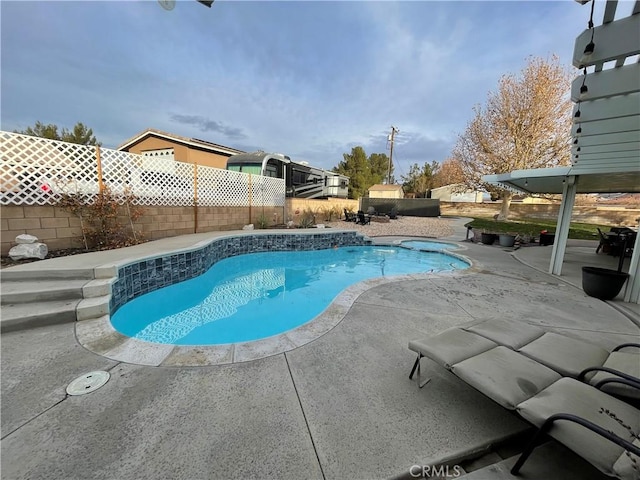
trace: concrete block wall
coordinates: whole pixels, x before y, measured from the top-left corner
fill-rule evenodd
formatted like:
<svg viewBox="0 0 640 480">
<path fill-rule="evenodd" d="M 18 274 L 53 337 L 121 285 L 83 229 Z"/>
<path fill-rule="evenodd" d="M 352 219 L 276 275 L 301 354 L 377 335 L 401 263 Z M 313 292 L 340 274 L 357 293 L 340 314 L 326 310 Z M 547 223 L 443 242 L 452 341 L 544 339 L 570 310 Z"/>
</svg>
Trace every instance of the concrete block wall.
<svg viewBox="0 0 640 480">
<path fill-rule="evenodd" d="M 168 237 L 194 233 L 195 228 L 193 207 L 143 207 L 143 214 L 137 219 L 135 223 L 140 224 L 145 239 L 152 240 Z"/>
<path fill-rule="evenodd" d="M 26 233 L 36 236 L 41 241 L 47 244 L 50 250 L 82 247 L 80 219 L 61 209 L 51 206 L 2 206 L 0 210 L 1 254 L 6 257 L 10 248 L 15 245 L 15 236 Z"/>
<path fill-rule="evenodd" d="M 253 206 L 250 210 L 247 206 L 243 208 L 239 207 L 234 207 L 236 214 L 241 216 L 244 219 L 242 225 L 253 223 L 255 228 L 259 228 L 260 221 L 263 216 L 267 223 L 267 227 L 271 227 L 273 226 L 285 224 L 285 207 L 271 207 Z"/>
<path fill-rule="evenodd" d="M 252 222 L 257 223 L 257 219 L 263 212 L 263 207 L 197 207 L 197 227 L 194 207 L 184 207 L 144 206 L 143 215 L 134 222 L 134 228 L 148 240 L 152 240 L 179 235 L 216 231 L 240 230 L 245 225 Z M 20 234 L 27 233 L 35 236 L 47 245 L 50 251 L 83 247 L 81 226 L 79 218 L 59 208 L 52 206 L 1 206 L 0 211 L 1 254 L 6 257 L 11 247 L 15 245 L 15 237 Z M 274 219 L 275 212 L 282 223 L 283 207 L 264 207 L 265 218 Z M 126 216 L 118 219 L 122 225 L 128 225 L 129 221 Z"/>
</svg>

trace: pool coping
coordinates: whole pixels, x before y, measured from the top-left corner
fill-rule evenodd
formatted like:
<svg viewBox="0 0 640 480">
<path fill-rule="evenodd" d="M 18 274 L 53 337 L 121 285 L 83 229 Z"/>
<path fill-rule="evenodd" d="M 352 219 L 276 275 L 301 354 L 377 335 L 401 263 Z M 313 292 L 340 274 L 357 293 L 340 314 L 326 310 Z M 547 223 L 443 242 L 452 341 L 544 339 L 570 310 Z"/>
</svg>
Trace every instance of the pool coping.
<svg viewBox="0 0 640 480">
<path fill-rule="evenodd" d="M 191 367 L 219 365 L 247 362 L 287 352 L 303 346 L 320 338 L 335 328 L 343 320 L 354 303 L 361 294 L 372 288 L 389 283 L 410 280 L 432 279 L 437 276 L 454 276 L 473 273 L 477 268 L 473 261 L 457 251 L 466 249 L 458 243 L 438 240 L 439 243 L 451 243 L 457 247 L 454 251 L 448 250 L 441 252 L 461 259 L 470 265 L 467 269 L 372 278 L 351 285 L 338 294 L 323 312 L 307 322 L 291 330 L 259 340 L 217 345 L 200 345 L 186 346 L 148 342 L 123 335 L 112 326 L 109 313 L 87 319 L 80 319 L 75 324 L 75 333 L 77 341 L 86 349 L 107 358 L 121 362 L 147 366 L 180 367 Z M 125 260 L 115 264 L 98 267 L 96 271 L 108 272 L 117 275 L 118 269 L 132 262 L 145 260 L 158 257 L 158 255 Z M 209 239 L 187 248 L 162 253 L 162 256 L 201 249 L 215 240 Z M 398 240 L 377 242 L 373 238 L 371 244 L 378 246 L 399 246 L 402 240 L 416 240 L 417 238 L 408 236 Z M 107 279 L 107 284 L 113 283 L 115 278 Z M 238 234 L 224 236 L 233 237 Z"/>
</svg>

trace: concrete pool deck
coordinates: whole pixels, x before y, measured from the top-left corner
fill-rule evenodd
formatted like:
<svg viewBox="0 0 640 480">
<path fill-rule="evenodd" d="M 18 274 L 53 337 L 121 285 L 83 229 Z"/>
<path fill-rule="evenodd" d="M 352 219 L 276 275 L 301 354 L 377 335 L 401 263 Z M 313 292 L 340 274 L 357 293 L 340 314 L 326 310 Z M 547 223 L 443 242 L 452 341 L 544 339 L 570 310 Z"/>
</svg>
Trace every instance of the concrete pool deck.
<svg viewBox="0 0 640 480">
<path fill-rule="evenodd" d="M 342 321 L 327 333 L 302 347 L 257 360 L 226 365 L 153 367 L 115 361 L 86 350 L 77 341 L 74 322 L 2 334 L 2 478 L 103 478 L 107 479 L 170 478 L 208 479 L 247 478 L 307 479 L 386 478 L 410 475 L 410 467 L 430 465 L 436 460 L 465 457 L 524 431 L 526 424 L 436 365 L 424 359 L 423 368 L 433 380 L 421 390 L 407 378 L 415 356 L 408 348 L 408 340 L 474 320 L 500 317 L 533 324 L 608 347 L 627 341 L 640 341 L 637 306 L 617 302 L 606 303 L 584 295 L 572 267 L 560 278 L 546 274 L 551 247 L 524 247 L 516 251 L 462 242 L 459 252 L 474 261 L 474 271 L 462 275 L 403 280 L 367 288 L 355 296 Z M 66 257 L 13 267 L 26 270 L 82 268 L 186 247 L 213 235 L 201 234 L 152 242 L 127 249 Z M 108 370 L 112 376 L 105 386 L 85 396 L 67 396 L 64 389 L 74 378 L 94 370 Z M 560 478 L 603 478 L 595 469 L 563 452 L 562 461 L 572 465 L 569 474 L 542 452 L 546 465 Z M 594 246 L 571 246 L 569 250 L 594 265 L 618 260 L 594 253 Z M 535 462 L 536 452 L 521 471 L 528 478 L 553 478 Z M 463 222 L 454 220 L 456 228 L 454 236 L 443 240 L 464 240 Z M 476 470 L 468 478 L 497 478 L 497 474 Z M 401 237 L 379 238 L 385 243 Z"/>
</svg>

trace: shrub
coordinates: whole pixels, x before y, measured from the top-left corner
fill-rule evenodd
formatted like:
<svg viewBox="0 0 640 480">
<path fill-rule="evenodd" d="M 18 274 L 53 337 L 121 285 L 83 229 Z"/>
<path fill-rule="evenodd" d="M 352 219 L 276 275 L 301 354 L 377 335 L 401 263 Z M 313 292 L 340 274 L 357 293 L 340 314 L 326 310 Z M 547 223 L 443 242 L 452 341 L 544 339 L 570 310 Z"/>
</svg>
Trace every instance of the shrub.
<svg viewBox="0 0 640 480">
<path fill-rule="evenodd" d="M 136 231 L 134 223 L 143 213 L 143 209 L 133 204 L 136 198 L 127 187 L 121 196 L 114 195 L 107 185 L 97 194 L 83 194 L 62 192 L 60 200 L 55 205 L 78 217 L 80 221 L 83 243 L 86 250 L 94 249 L 99 250 L 118 248 L 137 244 L 143 241 L 142 233 Z M 126 218 L 127 225 L 121 223 L 121 218 Z"/>
<path fill-rule="evenodd" d="M 267 218 L 265 214 L 263 213 L 258 217 L 256 221 L 258 229 L 267 229 L 269 225 L 268 219 Z"/>
<path fill-rule="evenodd" d="M 321 209 L 322 217 L 324 221 L 329 222 L 333 221 L 334 218 L 340 218 L 341 214 L 341 210 L 338 206 L 335 206 L 331 207 L 324 207 Z"/>
<path fill-rule="evenodd" d="M 313 226 L 316 222 L 315 219 L 315 213 L 310 209 L 305 208 L 303 211 L 300 219 L 299 228 L 309 228 Z"/>
</svg>

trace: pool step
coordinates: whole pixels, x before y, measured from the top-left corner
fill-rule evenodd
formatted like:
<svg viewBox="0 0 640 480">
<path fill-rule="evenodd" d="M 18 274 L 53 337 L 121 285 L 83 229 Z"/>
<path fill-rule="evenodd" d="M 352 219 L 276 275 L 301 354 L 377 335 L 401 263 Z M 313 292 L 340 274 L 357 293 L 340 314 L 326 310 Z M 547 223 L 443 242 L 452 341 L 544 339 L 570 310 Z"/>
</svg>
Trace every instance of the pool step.
<svg viewBox="0 0 640 480">
<path fill-rule="evenodd" d="M 3 306 L 10 304 L 42 302 L 58 300 L 77 299 L 82 298 L 82 290 L 87 281 L 79 279 L 63 280 L 47 280 L 13 281 L 7 281 L 3 278 L 1 286 L 0 302 Z"/>
<path fill-rule="evenodd" d="M 74 299 L 43 301 L 31 303 L 2 304 L 2 314 L 0 320 L 0 330 L 2 333 L 57 324 L 72 322 L 76 322 L 76 308 L 82 299 L 79 298 Z"/>
<path fill-rule="evenodd" d="M 44 270 L 20 270 L 9 267 L 2 270 L 0 274 L 3 285 L 5 281 L 23 281 L 46 280 L 90 280 L 94 278 L 94 268 L 66 269 Z"/>
<path fill-rule="evenodd" d="M 1 271 L 0 292 L 0 303 L 2 307 L 0 322 L 0 331 L 6 332 L 77 321 L 76 309 L 83 298 L 83 290 L 88 283 L 93 282 L 93 269 L 41 270 L 14 270 L 8 268 Z"/>
</svg>

